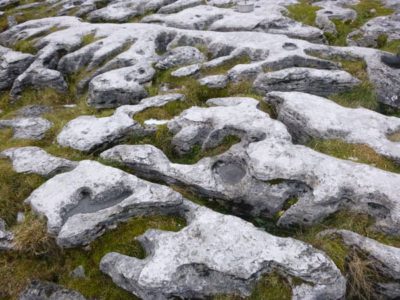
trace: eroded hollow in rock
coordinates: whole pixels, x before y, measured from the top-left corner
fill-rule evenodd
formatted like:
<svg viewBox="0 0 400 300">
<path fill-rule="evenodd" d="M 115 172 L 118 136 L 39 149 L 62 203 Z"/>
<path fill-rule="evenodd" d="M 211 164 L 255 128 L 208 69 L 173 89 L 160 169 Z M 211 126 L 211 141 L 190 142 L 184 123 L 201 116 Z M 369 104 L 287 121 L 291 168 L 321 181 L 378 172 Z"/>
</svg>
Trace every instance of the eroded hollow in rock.
<svg viewBox="0 0 400 300">
<path fill-rule="evenodd" d="M 227 184 L 232 185 L 239 183 L 246 175 L 246 169 L 244 165 L 243 167 L 243 163 L 242 163 L 235 161 L 218 161 L 212 166 L 213 173 L 221 179 L 223 183 Z"/>
<path fill-rule="evenodd" d="M 70 209 L 66 208 L 67 212 L 63 215 L 63 219 L 66 220 L 74 215 L 79 214 L 87 214 L 96 212 L 116 205 L 120 203 L 132 195 L 133 191 L 127 187 L 114 187 L 106 191 L 94 196 L 90 188 L 85 187 L 78 190 L 76 195 L 77 201 L 77 205 Z"/>
<path fill-rule="evenodd" d="M 283 49 L 291 51 L 291 50 L 295 50 L 299 48 L 298 47 L 296 44 L 292 43 L 284 43 L 282 47 Z"/>
</svg>

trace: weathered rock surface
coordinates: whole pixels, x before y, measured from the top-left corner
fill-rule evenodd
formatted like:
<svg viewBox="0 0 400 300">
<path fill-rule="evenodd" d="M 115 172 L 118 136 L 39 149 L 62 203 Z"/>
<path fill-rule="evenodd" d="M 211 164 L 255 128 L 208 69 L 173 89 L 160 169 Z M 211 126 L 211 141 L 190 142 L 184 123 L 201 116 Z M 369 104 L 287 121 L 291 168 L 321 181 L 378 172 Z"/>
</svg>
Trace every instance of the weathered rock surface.
<svg viewBox="0 0 400 300">
<path fill-rule="evenodd" d="M 210 75 L 212 76 L 207 76 L 200 79 L 199 80 L 200 85 L 205 86 L 209 88 L 223 88 L 227 86 L 228 82 L 228 77 L 225 75 Z"/>
<path fill-rule="evenodd" d="M 26 201 L 36 213 L 46 216 L 48 232 L 57 237 L 57 243 L 63 247 L 71 247 L 89 243 L 102 234 L 107 228 L 133 216 L 151 214 L 176 212 L 178 207 L 182 202 L 182 196 L 167 187 L 144 181 L 134 176 L 117 169 L 92 161 L 81 161 L 75 169 L 69 172 L 58 175 L 50 179 L 31 194 Z"/>
<path fill-rule="evenodd" d="M 278 70 L 285 68 L 298 67 L 325 69 L 338 69 L 337 63 L 311 57 L 305 53 L 306 50 L 319 49 L 326 51 L 340 52 L 362 57 L 366 61 L 370 78 L 377 87 L 380 101 L 393 106 L 399 106 L 398 74 L 380 62 L 380 54 L 376 50 L 364 48 L 336 48 L 313 44 L 300 40 L 296 40 L 277 34 L 270 34 L 259 32 L 226 32 L 204 31 L 186 31 L 150 24 L 92 24 L 84 23 L 73 17 L 59 17 L 31 21 L 15 26 L 0 34 L 1 38 L 5 45 L 11 46 L 21 39 L 27 39 L 44 33 L 55 27 L 63 27 L 63 29 L 39 38 L 35 44 L 40 50 L 31 66 L 13 82 L 12 96 L 17 97 L 25 86 L 33 86 L 39 88 L 47 86 L 66 92 L 67 86 L 63 75 L 69 75 L 85 68 L 89 71 L 93 71 L 95 75 L 89 75 L 78 84 L 80 90 L 84 88 L 93 77 L 112 70 L 135 65 L 139 61 L 153 63 L 161 62 L 166 57 L 159 58 L 158 52 L 173 51 L 181 47 L 205 46 L 215 62 L 222 62 L 233 54 L 241 54 L 245 53 L 251 57 L 251 63 L 238 65 L 231 69 L 228 73 L 229 80 L 253 79 L 265 69 Z M 97 40 L 92 43 L 82 47 L 82 37 L 94 33 Z"/>
<path fill-rule="evenodd" d="M 5 157 L 11 160 L 13 165 L 14 170 L 19 173 L 31 173 L 38 174 L 42 176 L 49 177 L 53 176 L 58 173 L 69 171 L 76 167 L 77 162 L 73 162 L 66 159 L 60 158 L 49 154 L 45 151 L 38 147 L 22 147 L 20 148 L 11 148 L 4 151 L 0 153 L 0 157 Z"/>
<path fill-rule="evenodd" d="M 17 111 L 17 115 L 23 117 L 39 117 L 43 115 L 52 111 L 52 108 L 48 106 L 44 105 L 38 105 L 32 104 L 34 105 L 28 105 L 23 107 Z"/>
<path fill-rule="evenodd" d="M 44 138 L 46 132 L 52 127 L 52 123 L 44 118 L 38 117 L 30 117 L 26 118 L 20 117 L 16 117 L 18 118 L 4 120 L 0 120 L 0 129 L 7 128 L 12 128 L 13 132 L 13 138 L 18 139 L 26 139 L 39 140 Z"/>
<path fill-rule="evenodd" d="M 187 153 L 196 143 L 205 149 L 219 145 L 225 136 L 233 134 L 240 137 L 242 142 L 223 154 L 212 158 L 205 158 L 193 165 L 172 164 L 161 151 L 154 147 L 137 145 L 133 150 L 116 147 L 102 154 L 103 158 L 114 159 L 130 166 L 140 175 L 160 179 L 168 183 L 181 184 L 209 197 L 224 199 L 241 204 L 241 213 L 270 216 L 281 209 L 282 205 L 288 198 L 297 197 L 299 201 L 283 213 L 278 222 L 282 226 L 294 224 L 312 224 L 339 210 L 344 209 L 365 212 L 376 218 L 375 227 L 390 234 L 399 235 L 398 225 L 400 221 L 400 203 L 398 199 L 400 175 L 387 172 L 365 165 L 333 158 L 300 145 L 294 145 L 285 127 L 280 122 L 268 118 L 264 112 L 257 111 L 255 101 L 246 105 L 239 101 L 212 101 L 214 105 L 232 105 L 220 107 L 200 108 L 194 107 L 185 111 L 179 116 L 170 121 L 168 126 L 174 135 L 172 142 L 178 152 Z"/>
<path fill-rule="evenodd" d="M 391 141 L 388 137 L 392 134 L 400 131 L 400 119 L 396 117 L 388 117 L 367 109 L 361 108 L 353 109 L 343 107 L 328 99 L 308 94 L 296 92 L 272 92 L 268 94 L 266 99 L 269 103 L 273 103 L 276 108 L 277 114 L 277 118 L 287 126 L 291 134 L 297 142 L 306 143 L 310 138 L 329 139 L 341 139 L 349 143 L 365 144 L 371 147 L 378 153 L 396 161 L 400 162 L 400 148 L 398 142 Z"/>
<path fill-rule="evenodd" d="M 6 230 L 6 224 L 4 220 L 0 218 L 0 251 L 5 250 L 12 250 L 13 248 L 13 239 L 14 237 L 12 232 Z"/>
<path fill-rule="evenodd" d="M 350 90 L 353 87 L 361 82 L 345 71 L 335 70 L 321 70 L 309 68 L 290 68 L 278 71 L 261 74 L 257 77 L 254 83 L 254 88 L 261 93 L 266 93 L 272 91 L 296 91 L 325 96 Z"/>
<path fill-rule="evenodd" d="M 145 89 L 141 84 L 148 82 L 152 79 L 155 74 L 155 70 L 147 63 L 141 63 L 130 67 L 122 68 L 104 73 L 91 80 L 89 86 L 89 93 L 88 104 L 97 108 L 111 108 L 123 105 L 136 104 L 143 98 L 147 97 L 147 93 Z"/>
<path fill-rule="evenodd" d="M 149 256 L 142 260 L 117 253 L 109 253 L 101 260 L 100 269 L 110 276 L 116 284 L 144 299 L 167 299 L 173 296 L 185 298 L 201 298 L 214 295 L 235 293 L 247 297 L 261 275 L 270 273 L 276 268 L 280 273 L 302 279 L 305 282 L 293 289 L 293 299 L 339 299 L 344 296 L 345 280 L 333 262 L 321 252 L 304 243 L 288 238 L 279 238 L 271 235 L 238 218 L 214 212 L 204 207 L 194 207 L 190 212 L 189 225 L 177 233 L 154 230 L 149 230 L 139 238 Z"/>
<path fill-rule="evenodd" d="M 258 31 L 276 34 L 284 34 L 291 37 L 305 39 L 314 42 L 320 43 L 324 41 L 323 32 L 317 28 L 305 25 L 295 21 L 285 16 L 285 10 L 284 5 L 293 4 L 295 1 L 281 1 L 280 3 L 276 1 L 258 1 L 253 12 L 244 15 L 236 11 L 234 6 L 230 8 L 225 8 L 208 5 L 203 5 L 202 1 L 192 0 L 196 5 L 193 7 L 185 9 L 175 13 L 171 10 L 166 15 L 163 10 L 167 10 L 169 7 L 165 7 L 156 14 L 144 17 L 141 22 L 162 24 L 171 27 L 186 29 L 221 31 Z"/>
<path fill-rule="evenodd" d="M 5 90 L 11 88 L 13 84 L 15 79 L 26 70 L 33 61 L 35 56 L 19 52 L 0 46 L 0 90 Z"/>
<path fill-rule="evenodd" d="M 148 108 L 162 106 L 170 102 L 183 99 L 183 95 L 179 94 L 167 94 L 143 99 L 138 105 L 127 105 L 119 107 L 112 116 L 99 118 L 92 116 L 81 116 L 67 123 L 57 137 L 57 142 L 64 147 L 70 147 L 81 151 L 90 152 L 107 147 L 118 141 L 131 135 L 135 132 L 139 134 L 144 130 L 141 125 L 133 119 L 134 115 Z"/>
<path fill-rule="evenodd" d="M 79 293 L 75 291 L 68 289 L 62 287 L 62 286 L 49 282 L 38 281 L 34 280 L 29 285 L 21 294 L 19 298 L 21 300 L 83 300 L 87 299 Z"/>
<path fill-rule="evenodd" d="M 162 69 L 168 69 L 192 64 L 201 63 L 205 61 L 205 57 L 203 53 L 195 47 L 187 46 L 182 47 L 178 47 L 171 50 L 166 53 L 156 65 L 157 68 Z"/>
</svg>

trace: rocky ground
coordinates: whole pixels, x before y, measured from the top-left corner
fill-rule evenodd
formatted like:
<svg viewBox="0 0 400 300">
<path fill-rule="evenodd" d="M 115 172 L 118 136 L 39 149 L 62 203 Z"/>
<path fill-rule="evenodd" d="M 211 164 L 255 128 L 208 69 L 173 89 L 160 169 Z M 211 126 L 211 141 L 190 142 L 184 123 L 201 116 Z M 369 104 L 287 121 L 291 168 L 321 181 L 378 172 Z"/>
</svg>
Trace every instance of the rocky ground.
<svg viewBox="0 0 400 300">
<path fill-rule="evenodd" d="M 262 299 L 400 299 L 400 2 L 396 0 L 250 0 L 253 11 L 240 13 L 243 3 L 232 0 L 0 0 L 0 299 L 211 299 L 215 300 Z"/>
</svg>

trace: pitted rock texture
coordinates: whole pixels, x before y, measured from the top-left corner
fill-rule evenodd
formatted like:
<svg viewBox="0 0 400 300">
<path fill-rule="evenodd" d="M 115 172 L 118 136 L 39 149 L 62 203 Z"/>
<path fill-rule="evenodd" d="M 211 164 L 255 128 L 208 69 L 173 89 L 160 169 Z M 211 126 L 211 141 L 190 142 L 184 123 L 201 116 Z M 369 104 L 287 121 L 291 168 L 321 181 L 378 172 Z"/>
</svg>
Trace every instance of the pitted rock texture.
<svg viewBox="0 0 400 300">
<path fill-rule="evenodd" d="M 48 232 L 57 237 L 57 243 L 63 247 L 71 247 L 89 243 L 102 234 L 110 226 L 134 216 L 161 213 L 175 212 L 183 200 L 182 196 L 167 187 L 144 181 L 121 170 L 106 166 L 94 161 L 81 161 L 75 169 L 69 172 L 57 175 L 49 180 L 33 192 L 25 201 L 36 213 L 46 216 Z"/>
<path fill-rule="evenodd" d="M 157 68 L 162 69 L 168 69 L 181 66 L 199 63 L 204 62 L 205 60 L 204 54 L 200 52 L 201 51 L 194 47 L 185 46 L 187 47 L 177 47 L 166 53 L 156 65 Z"/>
<path fill-rule="evenodd" d="M 274 33 L 252 32 L 226 32 L 181 30 L 152 24 L 93 24 L 85 23 L 73 17 L 57 17 L 30 21 L 15 26 L 0 34 L 0 38 L 6 46 L 11 47 L 20 39 L 26 39 L 41 35 L 35 42 L 35 47 L 40 49 L 33 62 L 14 82 L 11 94 L 16 100 L 25 87 L 50 87 L 65 93 L 68 87 L 65 77 L 84 69 L 89 72 L 78 83 L 78 89 L 82 92 L 92 79 L 99 75 L 116 69 L 133 66 L 139 62 L 160 64 L 172 59 L 169 55 L 160 57 L 160 53 L 169 53 L 188 47 L 198 54 L 194 56 L 205 63 L 203 67 L 217 64 L 245 53 L 251 58 L 251 63 L 238 65 L 229 70 L 228 75 L 230 81 L 254 79 L 266 69 L 274 71 L 292 67 L 327 69 L 338 69 L 337 63 L 308 56 L 306 52 L 313 50 L 359 57 L 365 60 L 370 78 L 377 88 L 379 101 L 394 107 L 400 106 L 400 94 L 398 70 L 393 70 L 380 61 L 380 52 L 374 49 L 348 47 L 344 49 L 313 44 Z M 82 38 L 88 35 L 94 35 L 95 40 L 90 44 L 82 46 Z M 206 47 L 210 59 L 207 63 L 203 54 L 198 52 L 200 48 Z M 183 65 L 190 65 L 193 57 L 189 55 Z M 58 31 L 45 35 L 53 28 L 62 28 Z M 176 60 L 171 66 L 177 66 Z M 315 70 L 320 74 L 324 71 Z"/>
<path fill-rule="evenodd" d="M 123 105 L 134 104 L 138 103 L 143 98 L 147 97 L 147 93 L 142 84 L 151 81 L 155 73 L 154 69 L 148 63 L 141 63 L 133 66 L 110 71 L 97 76 L 92 80 L 90 81 L 89 88 L 89 93 L 88 104 L 97 108 L 111 108 Z"/>
<path fill-rule="evenodd" d="M 134 115 L 150 107 L 159 107 L 173 101 L 183 100 L 183 95 L 179 94 L 168 94 L 142 99 L 140 103 L 136 105 L 125 105 L 118 108 L 112 116 L 99 118 L 92 116 L 81 116 L 68 122 L 57 137 L 57 141 L 60 145 L 87 152 L 92 152 L 96 150 L 106 148 L 120 140 L 126 138 L 134 133 L 143 134 L 143 127 L 133 119 Z"/>
<path fill-rule="evenodd" d="M 341 139 L 350 143 L 366 144 L 372 148 L 378 153 L 396 161 L 400 162 L 400 150 L 399 143 L 390 140 L 389 136 L 394 133 L 400 131 L 400 119 L 396 117 L 388 117 L 367 109 L 361 108 L 353 109 L 343 107 L 328 99 L 308 94 L 296 92 L 272 92 L 267 95 L 266 101 L 275 105 L 277 113 L 277 119 L 284 123 L 288 128 L 291 134 L 297 142 L 306 143 L 310 138 L 329 139 Z"/>
<path fill-rule="evenodd" d="M 76 167 L 77 162 L 73 162 L 66 159 L 61 158 L 53 156 L 38 147 L 22 147 L 20 148 L 11 148 L 4 151 L 0 153 L 0 157 L 5 157 L 11 160 L 13 165 L 14 170 L 19 173 L 32 173 L 41 175 L 46 177 L 50 177 L 58 173 L 69 171 Z"/>
<path fill-rule="evenodd" d="M 344 71 L 336 70 L 321 70 L 309 68 L 290 68 L 278 71 L 262 74 L 257 77 L 254 83 L 254 88 L 261 93 L 266 93 L 272 91 L 296 91 L 309 93 L 317 95 L 326 96 L 350 90 L 353 87 L 359 84 L 359 80 L 348 73 Z"/>
<path fill-rule="evenodd" d="M 86 298 L 76 291 L 71 290 L 50 282 L 46 282 L 35 280 L 33 280 L 28 286 L 21 294 L 19 298 L 21 300 L 86 300 Z"/>
<path fill-rule="evenodd" d="M 398 225 L 400 221 L 400 203 L 398 199 L 400 175 L 384 171 L 370 166 L 342 160 L 325 155 L 300 145 L 294 145 L 286 129 L 280 122 L 267 118 L 265 113 L 259 111 L 260 121 L 257 117 L 255 100 L 242 103 L 240 98 L 238 102 L 227 100 L 215 100 L 210 102 L 217 105 L 232 105 L 206 108 L 191 108 L 169 122 L 168 126 L 174 135 L 172 142 L 176 149 L 182 153 L 186 153 L 196 144 L 202 145 L 203 150 L 220 144 L 224 136 L 234 134 L 241 138 L 242 142 L 220 156 L 203 159 L 193 165 L 172 164 L 160 151 L 153 147 L 137 145 L 135 151 L 112 149 L 102 154 L 103 157 L 123 162 L 144 176 L 160 178 L 169 183 L 181 182 L 198 192 L 215 198 L 215 191 L 222 191 L 223 199 L 235 200 L 250 206 L 250 214 L 260 215 L 260 211 L 254 207 L 261 208 L 281 207 L 288 195 L 298 197 L 298 202 L 285 211 L 279 219 L 278 224 L 284 226 L 295 224 L 313 224 L 342 209 L 367 213 L 376 218 L 375 228 L 390 234 L 399 235 Z M 246 198 L 242 193 L 254 182 L 260 187 L 253 191 L 261 191 L 262 196 L 255 201 L 253 197 Z M 228 168 L 220 169 L 221 163 Z M 136 150 L 142 147 L 143 151 Z M 237 174 L 245 174 L 238 177 Z"/>
<path fill-rule="evenodd" d="M 190 213 L 189 225 L 177 233 L 149 230 L 139 238 L 149 256 L 142 260 L 117 253 L 109 253 L 101 260 L 100 269 L 110 276 L 116 284 L 144 299 L 167 299 L 173 296 L 188 298 L 201 298 L 218 294 L 235 293 L 244 296 L 249 295 L 256 281 L 261 275 L 270 273 L 275 269 L 284 274 L 302 279 L 303 283 L 293 289 L 293 299 L 316 299 L 320 297 L 327 299 L 339 299 L 344 296 L 345 280 L 333 262 L 322 253 L 308 245 L 290 238 L 279 238 L 271 235 L 238 218 L 214 212 L 204 207 L 194 207 Z"/>
<path fill-rule="evenodd" d="M 44 138 L 46 133 L 52 126 L 51 122 L 41 117 L 28 117 L 26 118 L 22 117 L 18 117 L 13 119 L 0 120 L 0 129 L 9 128 L 13 129 L 13 139 L 23 139 L 40 140 Z"/>
</svg>

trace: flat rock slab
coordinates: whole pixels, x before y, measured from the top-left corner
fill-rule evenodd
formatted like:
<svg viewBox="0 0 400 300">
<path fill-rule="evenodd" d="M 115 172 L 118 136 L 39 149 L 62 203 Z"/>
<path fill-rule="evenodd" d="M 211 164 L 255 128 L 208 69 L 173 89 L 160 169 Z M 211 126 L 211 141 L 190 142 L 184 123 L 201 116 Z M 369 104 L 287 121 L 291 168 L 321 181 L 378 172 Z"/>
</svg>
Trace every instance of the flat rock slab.
<svg viewBox="0 0 400 300">
<path fill-rule="evenodd" d="M 304 92 L 317 95 L 326 96 L 342 92 L 347 91 L 361 83 L 359 80 L 355 78 L 345 71 L 335 70 L 321 70 L 309 68 L 297 68 L 295 67 L 258 75 L 254 83 L 255 90 L 261 93 L 267 93 L 273 91 L 293 91 Z"/>
<path fill-rule="evenodd" d="M 388 117 L 367 109 L 361 108 L 354 109 L 343 107 L 328 99 L 308 94 L 297 92 L 272 92 L 267 95 L 267 101 L 275 105 L 277 111 L 278 119 L 286 125 L 294 138 L 297 142 L 306 143 L 310 138 L 329 139 L 340 139 L 349 143 L 365 144 L 369 146 L 378 153 L 393 160 L 400 162 L 400 147 L 398 142 L 391 141 L 388 137 L 392 134 L 400 131 L 400 119 L 396 117 Z"/>
<path fill-rule="evenodd" d="M 140 103 L 136 105 L 127 105 L 121 106 L 116 110 L 112 116 L 99 118 L 92 116 L 81 116 L 68 122 L 57 137 L 57 142 L 64 147 L 70 147 L 77 150 L 88 152 L 92 152 L 99 149 L 103 149 L 128 136 L 134 133 L 141 133 L 143 129 L 140 124 L 133 119 L 133 115 L 151 107 L 159 107 L 173 101 L 183 100 L 183 95 L 179 94 L 167 94 L 163 95 L 142 99 Z"/>
<path fill-rule="evenodd" d="M 200 85 L 205 86 L 209 88 L 218 89 L 224 88 L 227 86 L 228 82 L 228 77 L 225 75 L 212 75 L 210 76 L 204 77 L 200 79 L 199 80 Z"/>
<path fill-rule="evenodd" d="M 95 77 L 90 81 L 89 88 L 89 93 L 88 104 L 96 108 L 112 108 L 124 105 L 129 105 L 136 104 L 143 98 L 147 97 L 147 92 L 142 84 L 151 81 L 151 80 L 155 74 L 155 70 L 147 63 L 142 63 L 132 66 L 118 69 L 107 72 Z"/>
<path fill-rule="evenodd" d="M 165 213 L 176 211 L 178 206 L 182 203 L 182 196 L 167 187 L 144 181 L 121 170 L 106 166 L 94 161 L 81 161 L 75 169 L 69 172 L 57 175 L 35 190 L 25 201 L 36 213 L 46 216 L 48 232 L 57 237 L 57 243 L 63 247 L 71 247 L 89 243 L 102 234 L 107 228 L 133 216 L 150 214 Z"/>
<path fill-rule="evenodd" d="M 249 296 L 256 282 L 261 275 L 271 273 L 275 268 L 279 273 L 302 279 L 303 283 L 293 288 L 293 299 L 316 299 L 320 297 L 327 299 L 341 299 L 345 293 L 345 280 L 335 265 L 325 254 L 302 242 L 289 238 L 281 238 L 273 236 L 238 218 L 218 213 L 204 207 L 196 206 L 190 213 L 189 225 L 178 232 L 168 232 L 156 230 L 149 230 L 138 238 L 149 256 L 143 260 L 116 253 L 110 253 L 103 257 L 100 264 L 101 270 L 110 276 L 116 284 L 143 299 L 168 299 L 173 296 L 185 298 L 202 298 L 219 294 L 237 294 L 243 296 Z"/>
<path fill-rule="evenodd" d="M 20 148 L 11 148 L 4 151 L 0 153 L 0 157 L 5 157 L 11 160 L 13 165 L 14 170 L 19 173 L 31 173 L 36 174 L 47 177 L 51 177 L 57 174 L 62 172 L 69 171 L 76 167 L 78 163 L 74 162 L 48 154 L 47 152 L 38 147 L 22 147 Z"/>
<path fill-rule="evenodd" d="M 40 140 L 44 138 L 47 131 L 52 127 L 52 123 L 44 118 L 38 117 L 30 117 L 26 118 L 22 117 L 17 117 L 17 118 L 5 120 L 0 120 L 0 129 L 5 128 L 12 128 L 13 132 L 13 139 L 23 139 Z"/>
</svg>

